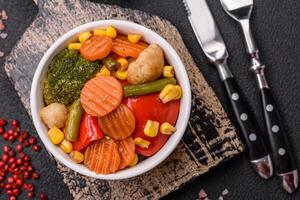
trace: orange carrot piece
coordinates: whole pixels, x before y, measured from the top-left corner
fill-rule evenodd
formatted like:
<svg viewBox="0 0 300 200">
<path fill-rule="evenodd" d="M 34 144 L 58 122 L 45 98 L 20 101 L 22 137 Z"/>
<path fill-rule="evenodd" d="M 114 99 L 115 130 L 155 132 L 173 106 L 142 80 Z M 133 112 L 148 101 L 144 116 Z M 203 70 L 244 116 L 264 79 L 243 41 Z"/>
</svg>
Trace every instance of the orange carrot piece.
<svg viewBox="0 0 300 200">
<path fill-rule="evenodd" d="M 119 106 L 122 100 L 123 95 L 123 91 L 122 87 L 120 83 L 116 78 L 109 76 L 98 76 L 89 80 L 84 86 L 81 92 L 80 101 L 85 111 L 89 114 L 93 116 L 104 116 L 111 112 Z"/>
<path fill-rule="evenodd" d="M 124 139 L 130 136 L 134 130 L 135 126 L 135 118 L 133 113 L 125 104 L 121 104 L 119 107 L 110 113 L 103 117 L 99 117 L 99 124 L 103 132 L 110 137 L 116 140 Z"/>
<path fill-rule="evenodd" d="M 86 162 L 84 164 L 91 170 L 98 174 L 107 174 L 116 172 L 119 168 L 121 161 L 121 159 L 118 150 L 118 145 L 112 140 L 108 140 L 104 139 L 104 140 L 99 141 L 87 147 L 84 154 Z"/>
<path fill-rule="evenodd" d="M 131 136 L 123 140 L 119 140 L 117 141 L 120 157 L 121 155 L 121 163 L 119 168 L 122 169 L 126 167 L 133 161 L 134 157 L 135 149 L 135 145 L 133 140 Z"/>
<path fill-rule="evenodd" d="M 134 44 L 128 41 L 127 38 L 122 36 L 119 36 L 113 40 L 113 44 L 112 51 L 120 56 L 125 57 L 130 57 L 137 58 L 142 51 L 148 46 L 146 43 L 140 42 L 136 44 Z"/>
</svg>

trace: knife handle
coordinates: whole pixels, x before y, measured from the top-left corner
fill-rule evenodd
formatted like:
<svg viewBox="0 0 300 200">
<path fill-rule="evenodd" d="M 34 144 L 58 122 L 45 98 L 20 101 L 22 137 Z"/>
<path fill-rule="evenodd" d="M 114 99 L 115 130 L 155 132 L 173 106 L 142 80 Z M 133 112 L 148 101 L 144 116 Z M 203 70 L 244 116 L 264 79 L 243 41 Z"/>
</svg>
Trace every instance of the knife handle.
<svg viewBox="0 0 300 200">
<path fill-rule="evenodd" d="M 235 117 L 243 136 L 243 139 L 246 145 L 248 151 L 248 155 L 250 159 L 250 161 L 254 161 L 262 158 L 268 155 L 266 147 L 261 136 L 261 132 L 258 127 L 257 123 L 254 118 L 247 104 L 243 99 L 238 87 L 237 83 L 233 77 L 230 77 L 223 80 L 227 93 L 229 99 L 234 112 Z"/>
<path fill-rule="evenodd" d="M 295 160 L 292 154 L 291 147 L 288 141 L 287 135 L 281 122 L 281 118 L 276 105 L 272 94 L 270 88 L 260 88 L 259 92 L 262 105 L 263 112 L 266 126 L 272 153 L 273 162 L 275 166 L 275 171 L 278 175 L 290 172 L 296 169 Z"/>
</svg>

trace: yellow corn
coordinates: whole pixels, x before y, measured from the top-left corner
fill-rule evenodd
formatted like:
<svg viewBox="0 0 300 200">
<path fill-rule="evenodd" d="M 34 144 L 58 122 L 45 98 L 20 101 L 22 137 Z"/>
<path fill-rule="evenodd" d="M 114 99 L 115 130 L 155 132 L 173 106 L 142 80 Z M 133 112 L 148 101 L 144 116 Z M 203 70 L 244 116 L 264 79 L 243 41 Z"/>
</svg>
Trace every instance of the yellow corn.
<svg viewBox="0 0 300 200">
<path fill-rule="evenodd" d="M 69 154 L 73 161 L 77 163 L 79 163 L 83 162 L 84 158 L 84 156 L 81 152 L 74 150 Z"/>
<path fill-rule="evenodd" d="M 110 76 L 111 74 L 110 70 L 109 70 L 104 66 L 103 66 L 100 71 L 100 72 L 97 73 L 96 76 L 102 75 L 103 76 Z"/>
<path fill-rule="evenodd" d="M 128 63 L 127 59 L 123 58 L 120 58 L 116 61 L 121 65 L 118 66 L 118 70 L 123 71 L 127 69 L 129 63 Z"/>
<path fill-rule="evenodd" d="M 144 134 L 149 137 L 156 137 L 158 133 L 159 129 L 159 122 L 150 120 L 148 120 L 144 129 Z"/>
<path fill-rule="evenodd" d="M 159 97 L 163 103 L 165 103 L 169 102 L 173 100 L 180 99 L 182 95 L 182 91 L 180 86 L 170 84 L 166 86 L 165 86 L 163 90 L 160 92 Z"/>
<path fill-rule="evenodd" d="M 82 43 L 89 39 L 92 35 L 90 32 L 83 32 L 79 34 L 78 39 L 80 43 Z"/>
<path fill-rule="evenodd" d="M 148 148 L 150 144 L 150 142 L 139 137 L 138 137 L 134 139 L 134 143 L 142 148 Z"/>
<path fill-rule="evenodd" d="M 49 130 L 48 132 L 50 139 L 53 144 L 57 144 L 61 143 L 64 139 L 64 134 L 61 130 L 54 126 L 54 127 Z"/>
<path fill-rule="evenodd" d="M 111 26 L 109 26 L 108 28 L 107 26 L 106 32 L 106 36 L 113 38 L 115 38 L 117 36 L 117 32 L 115 28 Z"/>
<path fill-rule="evenodd" d="M 173 66 L 165 66 L 163 69 L 163 76 L 169 78 L 174 77 L 174 73 L 175 74 Z"/>
<path fill-rule="evenodd" d="M 81 43 L 69 43 L 68 45 L 68 49 L 71 50 L 80 50 L 81 46 Z"/>
<path fill-rule="evenodd" d="M 117 70 L 115 74 L 116 77 L 120 80 L 126 80 L 128 75 L 128 72 L 126 71 L 121 71 Z"/>
<path fill-rule="evenodd" d="M 128 40 L 132 43 L 138 43 L 140 41 L 141 37 L 141 35 L 137 34 L 128 34 Z"/>
<path fill-rule="evenodd" d="M 163 123 L 160 127 L 160 130 L 161 134 L 169 135 L 173 134 L 176 130 L 176 128 L 169 123 L 167 122 Z"/>
<path fill-rule="evenodd" d="M 132 161 L 129 165 L 131 167 L 135 166 L 138 162 L 138 156 L 135 152 L 134 157 L 134 159 Z"/>
<path fill-rule="evenodd" d="M 94 35 L 97 36 L 102 35 L 106 35 L 106 30 L 104 29 L 95 29 L 93 32 Z"/>
<path fill-rule="evenodd" d="M 68 154 L 69 153 L 73 150 L 73 144 L 70 142 L 66 140 L 63 140 L 59 145 L 60 149 L 61 149 L 66 153 Z"/>
</svg>

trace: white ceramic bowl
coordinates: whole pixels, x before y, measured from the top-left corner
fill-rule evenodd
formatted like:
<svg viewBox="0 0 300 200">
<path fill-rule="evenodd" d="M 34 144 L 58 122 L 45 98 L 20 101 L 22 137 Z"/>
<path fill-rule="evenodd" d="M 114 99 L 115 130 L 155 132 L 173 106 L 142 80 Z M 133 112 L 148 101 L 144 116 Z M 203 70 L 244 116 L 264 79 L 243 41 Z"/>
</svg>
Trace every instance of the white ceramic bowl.
<svg viewBox="0 0 300 200">
<path fill-rule="evenodd" d="M 178 144 L 184 133 L 187 126 L 191 107 L 191 92 L 189 80 L 184 66 L 178 55 L 169 43 L 156 33 L 149 29 L 137 24 L 131 22 L 118 20 L 104 20 L 102 21 L 96 21 L 79 26 L 68 32 L 61 37 L 50 47 L 41 60 L 38 66 L 33 79 L 31 91 L 31 109 L 34 125 L 42 141 L 49 152 L 60 162 L 66 166 L 79 173 L 88 176 L 100 179 L 114 180 L 127 179 L 139 175 L 148 171 L 155 167 L 168 157 Z M 74 163 L 71 158 L 50 141 L 47 134 L 48 129 L 41 120 L 39 113 L 42 107 L 44 107 L 43 92 L 43 83 L 49 64 L 54 56 L 63 49 L 66 48 L 67 44 L 77 39 L 79 33 L 86 31 L 90 31 L 99 28 L 108 26 L 111 25 L 116 27 L 118 31 L 125 34 L 132 32 L 141 34 L 146 42 L 159 44 L 163 48 L 166 59 L 170 65 L 174 66 L 177 79 L 183 90 L 183 97 L 181 100 L 179 116 L 176 125 L 177 130 L 169 139 L 159 152 L 136 165 L 136 166 L 124 169 L 112 174 L 107 175 L 97 174 L 91 171 L 83 165 Z"/>
</svg>

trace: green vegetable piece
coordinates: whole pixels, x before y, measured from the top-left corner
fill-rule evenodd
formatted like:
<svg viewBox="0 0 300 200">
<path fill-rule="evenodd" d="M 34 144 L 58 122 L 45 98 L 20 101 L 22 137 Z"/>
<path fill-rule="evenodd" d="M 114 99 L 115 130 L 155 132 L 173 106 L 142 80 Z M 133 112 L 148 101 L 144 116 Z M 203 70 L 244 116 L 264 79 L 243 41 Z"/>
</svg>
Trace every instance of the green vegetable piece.
<svg viewBox="0 0 300 200">
<path fill-rule="evenodd" d="M 133 85 L 124 86 L 124 96 L 126 97 L 135 96 L 139 96 L 156 92 L 160 92 L 166 85 L 171 84 L 176 84 L 176 79 L 174 78 L 165 78 L 158 80 L 143 84 Z"/>
<path fill-rule="evenodd" d="M 66 124 L 66 140 L 73 142 L 76 142 L 79 134 L 80 129 L 80 125 L 81 121 L 84 111 L 82 107 L 79 99 L 78 99 L 74 101 L 70 107 L 68 116 Z"/>
<path fill-rule="evenodd" d="M 114 59 L 111 57 L 106 57 L 108 58 L 104 58 L 102 61 L 102 64 L 108 69 L 111 71 L 116 70 L 118 65 L 118 62 Z"/>
<path fill-rule="evenodd" d="M 99 62 L 92 62 L 88 61 L 81 57 L 77 51 L 72 50 L 64 49 L 54 57 L 49 65 L 49 67 L 44 83 L 44 95 L 45 103 L 48 105 L 55 102 L 64 104 L 68 106 L 75 100 L 79 98 L 81 89 L 88 80 L 93 77 L 96 72 L 100 69 Z"/>
</svg>

